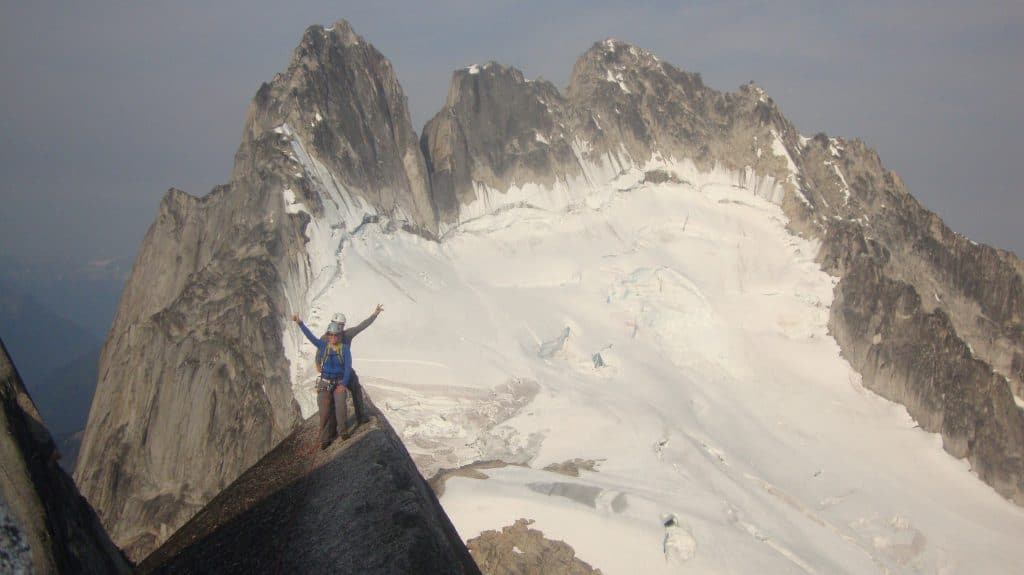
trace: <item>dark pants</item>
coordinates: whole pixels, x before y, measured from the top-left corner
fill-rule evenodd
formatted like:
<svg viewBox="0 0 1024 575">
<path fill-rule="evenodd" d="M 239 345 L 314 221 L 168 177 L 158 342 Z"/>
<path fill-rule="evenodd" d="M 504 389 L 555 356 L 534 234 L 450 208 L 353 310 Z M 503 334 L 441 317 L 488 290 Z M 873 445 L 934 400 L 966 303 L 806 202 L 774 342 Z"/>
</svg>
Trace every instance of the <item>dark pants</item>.
<svg viewBox="0 0 1024 575">
<path fill-rule="evenodd" d="M 365 408 L 364 401 L 363 390 L 360 383 L 358 375 L 353 371 L 350 378 L 349 389 L 351 393 L 354 409 L 358 424 L 366 423 L 368 419 Z"/>
<path fill-rule="evenodd" d="M 339 432 L 345 436 L 348 430 L 348 415 L 346 391 L 350 391 L 358 425 L 367 422 L 363 397 L 363 392 L 357 375 L 353 372 L 350 378 L 348 390 L 339 384 L 331 385 L 322 380 L 318 383 L 317 401 L 319 413 L 320 442 L 322 446 L 330 443 L 337 437 Z"/>
<path fill-rule="evenodd" d="M 322 389 L 317 393 L 317 400 L 319 415 L 320 442 L 322 446 L 328 444 L 336 438 L 339 430 L 344 434 L 347 429 L 347 406 L 346 389 L 338 384 L 332 388 Z"/>
</svg>

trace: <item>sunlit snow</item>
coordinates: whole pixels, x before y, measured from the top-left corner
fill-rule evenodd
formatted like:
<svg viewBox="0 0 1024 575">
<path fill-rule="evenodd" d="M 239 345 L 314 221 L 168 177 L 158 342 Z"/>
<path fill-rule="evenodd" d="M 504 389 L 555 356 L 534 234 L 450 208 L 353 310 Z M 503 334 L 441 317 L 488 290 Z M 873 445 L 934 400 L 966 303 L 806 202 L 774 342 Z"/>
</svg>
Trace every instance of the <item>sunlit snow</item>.
<svg viewBox="0 0 1024 575">
<path fill-rule="evenodd" d="M 605 80 L 611 83 L 618 85 L 622 91 L 628 94 L 630 91 L 624 82 L 623 77 L 621 72 L 615 73 L 613 74 L 612 70 L 608 69 L 606 72 L 606 76 Z"/>
<path fill-rule="evenodd" d="M 801 201 L 807 206 L 813 208 L 813 207 L 800 188 L 800 183 L 798 177 L 800 173 L 798 168 L 789 153 L 785 145 L 774 128 L 771 132 L 773 137 L 772 142 L 772 150 L 774 155 L 784 158 L 786 162 L 788 172 L 787 181 L 792 187 L 793 191 Z"/>
<path fill-rule="evenodd" d="M 942 449 L 940 437 L 921 431 L 903 408 L 866 391 L 826 328 L 835 280 L 813 261 L 819 246 L 787 233 L 777 183 L 748 171 L 700 173 L 691 163 L 664 163 L 684 184 L 645 185 L 642 170 L 608 157 L 575 180 L 546 188 L 526 186 L 503 193 L 480 187 L 480 199 L 440 243 L 374 225 L 337 227 L 316 219 L 307 229 L 313 277 L 310 293 L 294 302 L 314 330 L 323 330 L 332 314 L 343 311 L 355 324 L 382 302 L 386 311 L 352 346 L 356 367 L 369 393 L 402 437 L 424 475 L 478 461 L 497 459 L 525 465 L 483 470 L 489 479 L 451 478 L 440 501 L 465 540 L 526 517 L 549 538 L 564 540 L 583 560 L 607 573 L 1009 573 L 1024 562 L 1024 511 L 1003 499 Z M 314 413 L 312 351 L 290 323 L 285 339 L 297 397 L 305 415 Z M 542 470 L 545 466 L 577 458 L 595 461 L 595 469 L 574 478 Z M 316 161 L 297 146 L 296 152 L 326 194 L 349 197 L 317 173 Z M 337 206 L 330 216 L 353 224 L 358 208 Z"/>
<path fill-rule="evenodd" d="M 302 212 L 306 212 L 305 206 L 298 201 L 293 190 L 286 188 L 283 191 L 286 213 L 295 214 Z"/>
</svg>

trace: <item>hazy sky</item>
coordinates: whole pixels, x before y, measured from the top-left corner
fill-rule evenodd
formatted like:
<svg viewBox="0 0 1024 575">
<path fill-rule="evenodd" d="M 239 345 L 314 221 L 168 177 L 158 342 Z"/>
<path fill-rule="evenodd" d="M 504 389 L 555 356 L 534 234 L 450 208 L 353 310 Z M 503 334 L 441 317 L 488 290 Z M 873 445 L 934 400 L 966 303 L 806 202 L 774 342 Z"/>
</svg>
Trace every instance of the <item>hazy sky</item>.
<svg viewBox="0 0 1024 575">
<path fill-rule="evenodd" d="M 1024 159 L 1019 142 L 1024 126 L 1024 0 L 849 2 L 750 1 L 726 2 L 599 1 L 489 2 L 476 1 L 402 2 L 114 1 L 0 0 L 0 99 L 0 194 L 0 260 L 97 262 L 134 255 L 166 189 L 173 186 L 199 196 L 228 179 L 248 104 L 260 84 L 284 69 L 306 26 L 344 19 L 392 61 L 408 97 L 417 129 L 442 106 L 452 70 L 489 59 L 519 67 L 528 78 L 543 77 L 564 88 L 575 60 L 594 42 L 611 36 L 631 42 L 688 71 L 700 72 L 710 87 L 732 91 L 751 79 L 764 88 L 801 132 L 861 138 L 877 151 L 925 206 L 939 213 L 954 230 L 1024 256 L 1024 190 L 1016 176 Z"/>
</svg>

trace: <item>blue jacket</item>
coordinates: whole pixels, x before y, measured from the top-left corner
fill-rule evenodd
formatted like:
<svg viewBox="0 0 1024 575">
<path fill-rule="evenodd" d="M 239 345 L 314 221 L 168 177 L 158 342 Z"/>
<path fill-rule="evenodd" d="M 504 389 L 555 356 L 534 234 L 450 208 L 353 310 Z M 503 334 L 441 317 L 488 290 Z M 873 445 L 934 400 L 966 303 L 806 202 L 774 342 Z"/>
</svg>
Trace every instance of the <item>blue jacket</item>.
<svg viewBox="0 0 1024 575">
<path fill-rule="evenodd" d="M 300 328 L 309 341 L 315 345 L 320 353 L 323 353 L 326 348 L 327 356 L 323 365 L 323 369 L 321 374 L 324 379 L 336 379 L 341 378 L 341 385 L 347 387 L 353 370 L 350 343 L 342 343 L 341 346 L 342 353 L 340 359 L 334 350 L 330 349 L 326 339 L 316 337 L 301 320 L 298 324 Z"/>
</svg>

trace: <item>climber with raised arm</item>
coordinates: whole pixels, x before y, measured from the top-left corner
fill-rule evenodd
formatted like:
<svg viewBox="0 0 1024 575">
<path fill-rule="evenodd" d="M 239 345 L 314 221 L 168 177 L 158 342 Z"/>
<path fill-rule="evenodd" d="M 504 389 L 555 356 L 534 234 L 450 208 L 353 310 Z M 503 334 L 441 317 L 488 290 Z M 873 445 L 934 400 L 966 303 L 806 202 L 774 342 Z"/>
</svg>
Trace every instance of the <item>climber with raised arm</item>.
<svg viewBox="0 0 1024 575">
<path fill-rule="evenodd" d="M 297 314 L 292 317 L 309 341 L 317 347 L 316 364 L 320 374 L 316 381 L 317 401 L 319 416 L 319 430 L 320 448 L 325 449 L 337 436 L 340 430 L 342 439 L 346 439 L 352 435 L 347 425 L 347 411 L 346 390 L 351 392 L 357 420 L 357 426 L 366 423 L 368 419 L 365 409 L 362 390 L 358 377 L 353 368 L 351 345 L 353 338 L 371 324 L 384 309 L 379 303 L 372 314 L 361 323 L 349 329 L 345 329 L 345 315 L 340 313 L 334 316 L 323 338 L 317 338 L 301 320 Z"/>
</svg>

